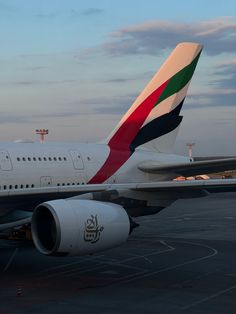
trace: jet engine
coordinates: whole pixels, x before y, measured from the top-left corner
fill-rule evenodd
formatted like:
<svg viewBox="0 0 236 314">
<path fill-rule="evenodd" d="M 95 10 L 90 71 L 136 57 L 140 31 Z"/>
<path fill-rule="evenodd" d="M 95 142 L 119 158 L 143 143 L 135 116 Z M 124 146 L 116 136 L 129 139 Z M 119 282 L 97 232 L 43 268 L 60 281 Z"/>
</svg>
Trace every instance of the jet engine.
<svg viewBox="0 0 236 314">
<path fill-rule="evenodd" d="M 82 255 L 89 254 L 115 247 L 125 242 L 132 230 L 137 224 L 133 222 L 122 206 L 110 203 L 91 200 L 65 199 L 61 199 L 43 203 L 36 207 L 33 214 L 31 226 L 33 240 L 36 247 L 40 252 L 46 255 L 62 256 L 71 255 Z"/>
</svg>

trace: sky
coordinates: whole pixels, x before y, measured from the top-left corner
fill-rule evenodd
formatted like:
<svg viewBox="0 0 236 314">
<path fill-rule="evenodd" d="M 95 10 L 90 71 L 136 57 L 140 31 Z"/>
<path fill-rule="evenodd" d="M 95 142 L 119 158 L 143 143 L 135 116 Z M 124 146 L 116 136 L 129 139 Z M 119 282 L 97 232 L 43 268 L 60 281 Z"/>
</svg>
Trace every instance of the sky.
<svg viewBox="0 0 236 314">
<path fill-rule="evenodd" d="M 177 153 L 187 154 L 186 142 L 195 142 L 194 155 L 231 155 L 236 153 L 236 0 L 170 0 L 166 1 L 148 0 L 121 0 L 117 1 L 105 0 L 96 1 L 60 0 L 0 0 L 0 141 L 23 139 L 38 140 L 34 129 L 41 128 L 49 129 L 47 140 L 76 141 L 88 142 L 101 140 L 109 134 L 175 46 L 182 41 L 193 41 L 203 43 L 204 49 L 194 76 L 182 111 L 184 117 L 175 147 Z"/>
</svg>

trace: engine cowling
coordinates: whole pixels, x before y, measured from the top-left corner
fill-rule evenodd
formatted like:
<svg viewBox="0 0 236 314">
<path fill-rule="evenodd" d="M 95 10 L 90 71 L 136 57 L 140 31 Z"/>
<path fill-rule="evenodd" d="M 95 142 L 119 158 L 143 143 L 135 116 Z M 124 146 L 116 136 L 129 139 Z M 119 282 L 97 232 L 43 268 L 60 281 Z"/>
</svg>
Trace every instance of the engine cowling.
<svg viewBox="0 0 236 314">
<path fill-rule="evenodd" d="M 133 227 L 133 223 L 122 206 L 116 204 L 90 200 L 77 200 L 69 199 L 65 200 L 61 199 L 43 203 L 36 207 L 33 214 L 31 226 L 33 239 L 36 248 L 42 253 L 46 255 L 54 255 L 58 256 L 73 255 L 83 255 L 105 250 L 120 245 L 126 241 Z"/>
</svg>

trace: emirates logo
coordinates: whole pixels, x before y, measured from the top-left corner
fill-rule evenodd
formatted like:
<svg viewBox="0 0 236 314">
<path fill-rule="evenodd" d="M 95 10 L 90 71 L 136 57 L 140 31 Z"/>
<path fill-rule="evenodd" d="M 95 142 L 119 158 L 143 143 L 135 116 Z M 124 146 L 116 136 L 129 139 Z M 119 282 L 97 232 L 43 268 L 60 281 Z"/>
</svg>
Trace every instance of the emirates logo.
<svg viewBox="0 0 236 314">
<path fill-rule="evenodd" d="M 99 226 L 97 215 L 91 215 L 90 218 L 88 218 L 85 224 L 84 237 L 84 241 L 89 242 L 93 244 L 99 241 L 101 234 L 101 233 L 104 229 L 104 227 L 100 225 Z"/>
</svg>

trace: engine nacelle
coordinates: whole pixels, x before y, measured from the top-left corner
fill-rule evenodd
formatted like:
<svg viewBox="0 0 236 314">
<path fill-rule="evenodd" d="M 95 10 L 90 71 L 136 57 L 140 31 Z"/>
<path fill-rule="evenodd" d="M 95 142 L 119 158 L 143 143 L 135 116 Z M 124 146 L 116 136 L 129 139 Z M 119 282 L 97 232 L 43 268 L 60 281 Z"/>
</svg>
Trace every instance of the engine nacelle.
<svg viewBox="0 0 236 314">
<path fill-rule="evenodd" d="M 83 255 L 105 250 L 120 245 L 126 241 L 133 227 L 135 227 L 124 209 L 119 205 L 91 200 L 77 200 L 69 199 L 65 200 L 61 199 L 43 203 L 36 207 L 33 214 L 31 226 L 33 239 L 36 248 L 42 253 L 46 255 L 55 255 L 59 256 L 72 255 Z"/>
</svg>

